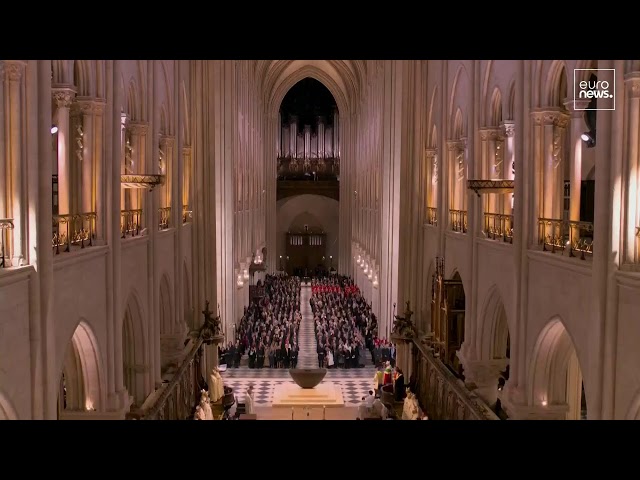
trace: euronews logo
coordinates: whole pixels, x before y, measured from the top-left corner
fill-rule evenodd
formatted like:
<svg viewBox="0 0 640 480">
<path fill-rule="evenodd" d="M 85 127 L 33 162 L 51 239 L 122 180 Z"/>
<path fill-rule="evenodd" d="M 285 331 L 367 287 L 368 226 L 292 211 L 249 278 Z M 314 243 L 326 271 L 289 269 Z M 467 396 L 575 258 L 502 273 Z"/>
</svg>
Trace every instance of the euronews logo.
<svg viewBox="0 0 640 480">
<path fill-rule="evenodd" d="M 576 101 L 576 109 L 585 110 L 615 110 L 615 69 L 574 69 L 574 101 Z M 584 104 L 587 108 L 577 108 L 579 104 Z"/>
</svg>

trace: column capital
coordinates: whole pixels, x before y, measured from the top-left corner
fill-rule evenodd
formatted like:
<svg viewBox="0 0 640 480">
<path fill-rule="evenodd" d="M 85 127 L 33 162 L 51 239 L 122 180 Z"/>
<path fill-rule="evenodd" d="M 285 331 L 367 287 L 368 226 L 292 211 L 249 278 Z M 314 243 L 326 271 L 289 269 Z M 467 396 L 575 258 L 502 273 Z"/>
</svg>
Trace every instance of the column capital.
<svg viewBox="0 0 640 480">
<path fill-rule="evenodd" d="M 425 154 L 427 158 L 433 158 L 437 155 L 438 151 L 438 149 L 436 148 L 426 148 L 425 150 Z"/>
<path fill-rule="evenodd" d="M 510 121 L 506 121 L 502 123 L 502 127 L 504 134 L 505 137 L 513 137 L 515 134 L 515 122 Z"/>
<path fill-rule="evenodd" d="M 53 99 L 56 103 L 57 108 L 69 108 L 73 101 L 76 94 L 75 86 L 70 85 L 56 85 L 52 87 L 52 95 Z"/>
<path fill-rule="evenodd" d="M 630 97 L 635 98 L 640 97 L 640 72 L 630 72 L 625 74 L 624 78 L 625 84 L 629 86 L 629 93 Z"/>
<path fill-rule="evenodd" d="M 451 151 L 463 149 L 466 147 L 466 142 L 462 139 L 458 139 L 460 140 L 447 140 L 446 145 L 447 143 L 447 149 Z"/>
<path fill-rule="evenodd" d="M 547 107 L 539 109 L 534 109 L 530 112 L 535 125 L 551 125 L 561 127 L 567 127 L 570 115 L 565 110 L 558 107 Z"/>
<path fill-rule="evenodd" d="M 502 131 L 500 127 L 496 127 L 490 126 L 492 127 L 482 127 L 478 129 L 480 134 L 481 140 L 500 140 L 502 137 Z"/>
<path fill-rule="evenodd" d="M 148 127 L 149 127 L 148 123 L 144 122 L 136 121 L 133 121 L 129 122 L 128 126 L 132 134 L 137 135 L 145 135 L 148 131 Z"/>
<path fill-rule="evenodd" d="M 581 117 L 585 110 L 591 102 L 591 100 L 583 99 L 573 99 L 567 98 L 564 102 L 565 107 L 566 107 L 570 114 L 572 118 Z"/>
<path fill-rule="evenodd" d="M 104 100 L 99 99 L 91 97 L 80 96 L 76 96 L 75 101 L 73 105 L 77 110 L 83 114 L 102 113 L 104 106 Z"/>
<path fill-rule="evenodd" d="M 508 364 L 508 360 L 506 359 L 479 361 L 467 361 L 464 364 L 461 357 L 461 363 L 463 364 L 465 375 L 465 383 L 472 383 L 478 386 L 482 386 L 488 383 L 493 383 L 497 389 L 497 381 L 500 375 L 506 368 Z"/>
<path fill-rule="evenodd" d="M 186 146 L 183 146 L 183 155 L 191 155 L 192 151 L 192 147 L 188 145 L 184 145 Z"/>
<path fill-rule="evenodd" d="M 175 137 L 170 135 L 160 135 L 160 139 L 159 142 L 161 147 L 165 147 L 172 148 L 174 145 L 175 141 Z"/>
<path fill-rule="evenodd" d="M 22 77 L 24 70 L 26 66 L 26 62 L 21 60 L 5 60 L 0 63 L 0 74 L 1 74 L 11 81 L 19 81 Z"/>
</svg>

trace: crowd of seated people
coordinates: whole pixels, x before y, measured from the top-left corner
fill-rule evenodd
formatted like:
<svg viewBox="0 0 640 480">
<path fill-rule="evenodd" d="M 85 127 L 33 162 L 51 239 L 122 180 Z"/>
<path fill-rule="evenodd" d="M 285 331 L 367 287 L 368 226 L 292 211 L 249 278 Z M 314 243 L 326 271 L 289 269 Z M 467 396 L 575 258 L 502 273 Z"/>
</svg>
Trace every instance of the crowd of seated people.
<svg viewBox="0 0 640 480">
<path fill-rule="evenodd" d="M 300 306 L 300 279 L 296 277 L 267 275 L 264 283 L 266 295 L 245 308 L 244 314 L 235 331 L 236 338 L 234 344 L 229 344 L 226 349 L 221 352 L 223 362 L 232 367 L 239 367 L 241 358 L 244 354 L 248 354 L 248 368 L 295 368 L 297 364 L 298 352 L 298 336 L 301 319 Z"/>
<path fill-rule="evenodd" d="M 361 357 L 367 341 L 365 337 L 369 336 L 372 340 L 376 338 L 377 332 L 377 321 L 371 309 L 350 277 L 336 275 L 329 277 L 311 280 L 312 294 L 310 301 L 313 316 L 315 333 L 317 341 L 318 362 L 320 367 L 331 368 L 357 368 L 361 366 Z"/>
</svg>

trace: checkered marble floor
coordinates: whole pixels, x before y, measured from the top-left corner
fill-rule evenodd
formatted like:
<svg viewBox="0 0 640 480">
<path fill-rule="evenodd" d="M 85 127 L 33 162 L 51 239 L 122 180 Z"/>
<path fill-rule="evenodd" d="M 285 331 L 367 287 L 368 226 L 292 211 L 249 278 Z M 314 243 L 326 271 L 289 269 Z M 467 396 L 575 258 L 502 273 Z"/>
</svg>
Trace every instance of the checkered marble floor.
<svg viewBox="0 0 640 480">
<path fill-rule="evenodd" d="M 271 406 L 275 387 L 280 384 L 287 383 L 293 384 L 292 380 L 284 379 L 281 380 L 269 379 L 270 380 L 245 378 L 241 379 L 229 379 L 225 378 L 224 381 L 225 386 L 232 387 L 239 403 L 243 403 L 246 392 L 250 385 L 253 385 L 254 395 L 256 406 L 266 407 Z M 358 379 L 323 380 L 323 383 L 331 382 L 340 386 L 345 404 L 345 406 L 356 406 L 361 403 L 362 399 L 372 387 L 373 379 L 373 373 L 369 379 L 362 378 Z"/>
</svg>

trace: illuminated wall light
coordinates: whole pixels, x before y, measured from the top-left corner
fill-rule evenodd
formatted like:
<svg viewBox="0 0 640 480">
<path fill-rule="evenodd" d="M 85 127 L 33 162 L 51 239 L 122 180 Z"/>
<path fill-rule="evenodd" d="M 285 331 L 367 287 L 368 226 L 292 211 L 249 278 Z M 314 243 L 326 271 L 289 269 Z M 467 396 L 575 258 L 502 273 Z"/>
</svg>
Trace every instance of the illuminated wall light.
<svg viewBox="0 0 640 480">
<path fill-rule="evenodd" d="M 238 274 L 237 279 L 237 285 L 238 287 L 242 287 L 244 285 L 243 276 L 242 274 Z"/>
<path fill-rule="evenodd" d="M 249 273 L 247 269 L 244 269 L 243 272 L 243 276 L 244 280 L 248 280 L 249 278 Z"/>
<path fill-rule="evenodd" d="M 541 402 L 542 406 L 546 407 L 548 404 L 546 400 L 544 400 Z"/>
<path fill-rule="evenodd" d="M 51 134 L 56 134 L 58 131 L 58 127 L 54 125 L 51 128 Z"/>
<path fill-rule="evenodd" d="M 374 287 L 378 287 L 379 283 L 378 282 L 378 278 L 377 274 L 376 274 L 373 279 L 373 285 Z"/>
</svg>

